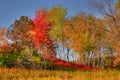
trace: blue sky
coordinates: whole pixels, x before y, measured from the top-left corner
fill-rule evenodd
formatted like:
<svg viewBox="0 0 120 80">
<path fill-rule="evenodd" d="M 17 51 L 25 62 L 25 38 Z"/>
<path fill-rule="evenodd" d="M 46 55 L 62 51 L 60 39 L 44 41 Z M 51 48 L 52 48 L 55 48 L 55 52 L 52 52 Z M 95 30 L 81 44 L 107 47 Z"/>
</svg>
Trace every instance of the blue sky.
<svg viewBox="0 0 120 80">
<path fill-rule="evenodd" d="M 37 10 L 40 8 L 45 8 L 49 9 L 54 6 L 57 5 L 61 4 L 63 7 L 68 9 L 68 12 L 67 17 L 73 16 L 83 11 L 88 12 L 92 12 L 92 11 L 89 6 L 89 1 L 91 0 L 0 0 L 0 27 L 8 27 L 12 24 L 13 24 L 15 20 L 20 18 L 20 16 L 27 16 L 31 18 L 34 18 L 35 12 Z"/>
</svg>

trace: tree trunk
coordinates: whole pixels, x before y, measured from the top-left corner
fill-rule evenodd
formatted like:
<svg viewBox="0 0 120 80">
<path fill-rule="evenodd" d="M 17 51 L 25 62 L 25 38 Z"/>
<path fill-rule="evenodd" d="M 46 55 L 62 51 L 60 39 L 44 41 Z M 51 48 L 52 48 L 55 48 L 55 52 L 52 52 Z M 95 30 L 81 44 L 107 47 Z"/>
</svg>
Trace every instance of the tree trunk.
<svg viewBox="0 0 120 80">
<path fill-rule="evenodd" d="M 69 63 L 69 54 L 70 50 L 71 49 L 67 48 L 67 60 Z"/>
</svg>

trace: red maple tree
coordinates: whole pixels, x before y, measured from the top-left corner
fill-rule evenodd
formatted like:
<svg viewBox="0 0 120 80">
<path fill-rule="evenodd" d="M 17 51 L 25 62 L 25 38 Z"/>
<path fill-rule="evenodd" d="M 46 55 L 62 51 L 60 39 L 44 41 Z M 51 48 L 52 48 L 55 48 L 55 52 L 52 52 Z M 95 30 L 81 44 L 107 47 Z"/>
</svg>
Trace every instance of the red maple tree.
<svg viewBox="0 0 120 80">
<path fill-rule="evenodd" d="M 33 19 L 33 22 L 34 24 L 30 31 L 30 32 L 32 35 L 33 42 L 34 40 L 36 43 L 42 45 L 39 47 L 42 47 L 46 45 L 48 46 L 52 44 L 52 42 L 48 34 L 48 32 L 50 29 L 51 23 L 49 22 L 47 22 L 46 18 L 47 12 L 44 10 L 38 10 L 36 13 L 35 19 Z"/>
</svg>

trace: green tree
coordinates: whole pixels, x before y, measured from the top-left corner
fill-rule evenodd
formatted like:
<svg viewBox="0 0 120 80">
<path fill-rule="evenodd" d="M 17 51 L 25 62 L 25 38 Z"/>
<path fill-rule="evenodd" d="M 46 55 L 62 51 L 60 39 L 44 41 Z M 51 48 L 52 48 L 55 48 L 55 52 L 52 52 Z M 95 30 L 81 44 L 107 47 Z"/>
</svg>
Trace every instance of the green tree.
<svg viewBox="0 0 120 80">
<path fill-rule="evenodd" d="M 67 9 L 64 8 L 60 5 L 56 6 L 55 6 L 51 8 L 48 12 L 47 19 L 49 22 L 52 22 L 51 30 L 49 32 L 50 36 L 54 42 L 54 46 L 55 46 L 57 50 L 58 48 L 58 53 L 59 55 L 63 55 L 64 53 L 64 49 L 63 44 L 64 46 L 63 42 L 63 38 L 64 40 L 63 35 L 64 34 L 63 31 L 65 17 L 67 13 Z"/>
<path fill-rule="evenodd" d="M 65 17 L 67 13 L 67 9 L 65 9 L 61 6 L 60 5 L 58 6 L 53 7 L 49 10 L 48 15 L 48 21 L 52 22 L 53 24 L 51 29 L 49 33 L 50 33 L 50 36 L 55 40 L 59 41 L 63 34 L 62 30 L 63 28 L 63 24 Z"/>
</svg>

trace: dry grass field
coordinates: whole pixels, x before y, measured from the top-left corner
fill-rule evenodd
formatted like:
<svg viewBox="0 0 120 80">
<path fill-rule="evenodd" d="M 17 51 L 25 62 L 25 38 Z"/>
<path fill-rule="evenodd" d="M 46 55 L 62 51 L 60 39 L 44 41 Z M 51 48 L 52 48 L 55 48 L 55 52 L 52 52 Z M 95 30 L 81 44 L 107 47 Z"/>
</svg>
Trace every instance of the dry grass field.
<svg viewBox="0 0 120 80">
<path fill-rule="evenodd" d="M 22 69 L 14 68 L 10 69 L 6 68 L 0 68 L 0 80 L 120 80 L 120 71 L 112 70 L 114 71 L 110 70 L 94 71 L 85 71 L 81 70 L 77 71 L 65 71 L 59 70 L 55 71 L 45 70 L 32 70 Z"/>
</svg>

